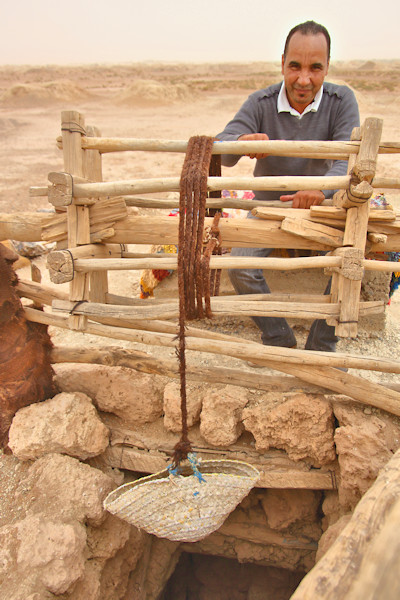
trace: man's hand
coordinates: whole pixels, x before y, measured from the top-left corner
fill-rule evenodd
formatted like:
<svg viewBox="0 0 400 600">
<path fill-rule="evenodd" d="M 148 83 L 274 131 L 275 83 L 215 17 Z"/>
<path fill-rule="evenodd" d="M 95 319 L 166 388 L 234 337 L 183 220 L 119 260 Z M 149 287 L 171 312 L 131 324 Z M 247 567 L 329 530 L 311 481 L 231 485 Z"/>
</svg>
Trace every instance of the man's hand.
<svg viewBox="0 0 400 600">
<path fill-rule="evenodd" d="M 260 141 L 265 140 L 269 140 L 269 138 L 266 134 L 262 133 L 257 133 L 253 134 L 245 134 L 239 137 L 237 141 L 247 141 L 256 140 Z M 260 159 L 264 158 L 268 156 L 268 154 L 264 153 L 252 153 L 254 154 L 250 154 L 246 155 L 248 156 L 252 159 L 257 158 L 255 159 Z"/>
<path fill-rule="evenodd" d="M 303 208 L 307 209 L 314 205 L 319 205 L 324 201 L 325 197 L 322 191 L 316 190 L 306 190 L 302 191 L 299 191 L 294 194 L 288 195 L 284 195 L 280 196 L 280 200 L 284 202 L 292 200 L 293 201 L 292 208 Z"/>
</svg>

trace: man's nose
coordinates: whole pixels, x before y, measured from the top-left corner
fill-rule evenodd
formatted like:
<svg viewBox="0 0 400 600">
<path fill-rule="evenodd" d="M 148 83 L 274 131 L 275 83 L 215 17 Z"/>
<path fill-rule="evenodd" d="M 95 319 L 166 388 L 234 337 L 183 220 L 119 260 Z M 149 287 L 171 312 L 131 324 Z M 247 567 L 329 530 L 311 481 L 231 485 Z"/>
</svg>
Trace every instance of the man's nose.
<svg viewBox="0 0 400 600">
<path fill-rule="evenodd" d="M 305 86 L 309 85 L 311 81 L 310 72 L 307 70 L 301 70 L 299 74 L 298 80 L 298 84 L 304 87 Z"/>
</svg>

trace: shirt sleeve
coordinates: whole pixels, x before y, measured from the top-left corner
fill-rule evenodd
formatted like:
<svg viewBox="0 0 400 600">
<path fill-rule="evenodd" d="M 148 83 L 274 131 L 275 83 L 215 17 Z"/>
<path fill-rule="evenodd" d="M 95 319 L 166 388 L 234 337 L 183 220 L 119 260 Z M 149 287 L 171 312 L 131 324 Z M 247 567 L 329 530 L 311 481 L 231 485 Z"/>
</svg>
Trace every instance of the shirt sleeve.
<svg viewBox="0 0 400 600">
<path fill-rule="evenodd" d="M 260 133 L 260 125 L 259 104 L 253 93 L 241 107 L 233 119 L 228 123 L 223 131 L 216 136 L 217 139 L 221 141 L 236 141 L 241 135 L 256 133 Z M 234 155 L 225 154 L 221 155 L 221 164 L 229 167 L 235 165 L 241 157 L 241 155 Z"/>
<path fill-rule="evenodd" d="M 333 124 L 332 135 L 330 139 L 333 141 L 348 141 L 354 128 L 360 126 L 360 120 L 358 104 L 354 94 L 350 88 L 346 88 Z M 325 176 L 339 176 L 346 175 L 347 171 L 348 162 L 343 160 L 335 160 L 331 168 L 326 172 Z M 330 198 L 338 190 L 324 190 L 324 194 L 326 198 Z"/>
</svg>

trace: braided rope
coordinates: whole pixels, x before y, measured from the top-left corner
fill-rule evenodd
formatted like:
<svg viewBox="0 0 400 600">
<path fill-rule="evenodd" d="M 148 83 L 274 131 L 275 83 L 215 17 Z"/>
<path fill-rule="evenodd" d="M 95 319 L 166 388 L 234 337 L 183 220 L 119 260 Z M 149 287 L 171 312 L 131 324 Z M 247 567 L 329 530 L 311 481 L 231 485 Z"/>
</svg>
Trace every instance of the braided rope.
<svg viewBox="0 0 400 600">
<path fill-rule="evenodd" d="M 187 414 L 185 337 L 185 322 L 192 319 L 204 317 L 203 298 L 205 299 L 205 311 L 207 316 L 211 318 L 209 258 L 218 242 L 218 223 L 220 212 L 215 216 L 210 239 L 203 257 L 202 257 L 207 191 L 207 182 L 212 156 L 213 138 L 204 136 L 193 136 L 189 141 L 180 181 L 179 226 L 178 279 L 179 301 L 179 324 L 177 356 L 179 361 L 182 426 L 181 439 L 175 447 L 172 463 L 174 469 L 182 462 L 192 450 L 188 437 Z M 218 167 L 213 161 L 213 170 Z"/>
</svg>

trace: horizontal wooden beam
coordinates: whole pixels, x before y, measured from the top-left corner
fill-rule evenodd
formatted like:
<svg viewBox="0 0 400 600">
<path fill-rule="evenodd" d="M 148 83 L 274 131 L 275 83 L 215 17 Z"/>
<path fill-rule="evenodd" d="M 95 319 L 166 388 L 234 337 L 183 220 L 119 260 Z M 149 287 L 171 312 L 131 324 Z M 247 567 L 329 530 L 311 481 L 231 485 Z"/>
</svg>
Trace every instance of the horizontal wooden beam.
<svg viewBox="0 0 400 600">
<path fill-rule="evenodd" d="M 294 271 L 306 269 L 342 267 L 342 258 L 338 256 L 323 256 L 286 258 L 264 257 L 233 257 L 226 255 L 221 257 L 217 256 L 210 257 L 210 269 L 257 269 L 279 271 Z M 176 270 L 178 266 L 176 256 L 171 256 L 160 254 L 155 256 L 143 258 L 79 258 L 70 263 L 70 278 L 64 281 L 71 281 L 74 271 L 78 272 L 155 269 Z M 371 260 L 362 260 L 364 269 L 375 271 L 397 272 L 399 268 L 398 263 L 389 261 Z M 57 261 L 49 254 L 48 266 L 56 270 L 56 261 L 59 269 L 63 266 L 64 262 L 57 262 L 67 256 L 67 251 L 56 251 Z M 56 281 L 52 278 L 55 283 L 61 283 Z"/>
<path fill-rule="evenodd" d="M 280 226 L 282 220 L 248 219 L 229 219 L 221 218 L 219 224 L 222 246 L 229 247 L 261 247 L 292 248 L 329 251 L 330 247 L 281 231 Z M 108 241 L 112 243 L 125 244 L 178 244 L 178 218 L 163 215 L 155 216 L 132 215 L 128 213 L 126 217 L 115 222 Z M 65 239 L 67 234 L 66 214 L 30 213 L 2 213 L 0 217 L 0 240 L 13 239 L 19 241 L 37 241 L 48 240 L 57 235 L 59 239 Z M 388 234 L 387 243 L 378 243 L 371 246 L 370 251 L 397 251 L 400 246 L 400 227 L 380 223 L 377 227 L 369 224 L 368 229 L 377 233 L 381 231 Z M 209 227 L 212 223 L 212 218 L 205 218 L 205 225 Z"/>
<path fill-rule="evenodd" d="M 225 142 L 215 141 L 213 148 L 213 154 L 247 154 L 259 152 L 263 152 L 277 156 L 313 156 L 317 155 L 321 158 L 347 159 L 349 155 L 358 153 L 360 142 L 354 141 L 303 141 L 281 140 L 266 140 L 264 141 L 241 141 Z M 90 137 L 82 136 L 82 148 L 99 150 L 101 153 L 127 151 L 145 151 L 186 153 L 188 140 L 174 140 L 152 139 L 105 137 Z M 400 153 L 400 144 L 393 142 L 380 142 L 379 154 Z M 57 138 L 58 146 L 62 149 L 62 139 Z"/>
<path fill-rule="evenodd" d="M 219 354 L 223 354 L 244 360 L 252 360 L 263 363 L 267 366 L 269 362 L 273 363 L 272 368 L 285 371 L 287 364 L 328 367 L 341 367 L 361 369 L 392 373 L 400 373 L 400 361 L 379 357 L 360 356 L 337 353 L 322 352 L 293 349 L 250 343 L 245 340 L 231 342 L 198 338 L 187 336 L 186 341 L 186 349 L 191 350 Z M 96 335 L 146 344 L 176 348 L 176 335 L 164 333 L 153 333 L 109 326 L 88 322 L 86 332 Z M 28 320 L 61 327 L 68 328 L 68 318 L 25 307 L 24 311 Z M 335 376 L 339 379 L 346 374 L 336 372 Z M 341 388 L 338 393 L 347 393 Z M 397 410 L 400 414 L 400 403 Z M 400 402 L 400 396 L 395 398 Z"/>
<path fill-rule="evenodd" d="M 224 189 L 285 192 L 293 190 L 301 190 L 316 189 L 320 190 L 349 188 L 350 182 L 350 175 L 344 176 L 293 176 L 259 177 L 208 177 L 207 184 L 208 191 L 220 191 Z M 88 183 L 81 183 L 73 181 L 74 198 L 110 197 L 137 194 L 173 191 L 179 191 L 180 177 L 162 177 L 162 178 L 128 180 L 121 181 Z M 375 188 L 400 188 L 400 179 L 384 178 L 374 178 L 371 185 Z M 63 196 L 62 189 L 60 192 Z"/>
<path fill-rule="evenodd" d="M 299 302 L 247 301 L 241 300 L 237 302 L 227 301 L 222 297 L 213 297 L 210 302 L 213 316 L 262 316 L 307 319 L 313 320 L 339 317 L 340 311 L 340 304 L 326 303 L 303 303 Z M 76 307 L 76 302 L 72 302 L 55 299 L 52 304 L 54 314 L 59 312 L 67 314 L 85 315 L 89 318 L 96 320 L 103 318 L 109 318 L 127 320 L 136 320 L 177 319 L 179 315 L 179 307 L 176 301 L 153 305 L 151 301 L 141 306 L 126 306 L 85 302 Z M 359 315 L 363 316 L 384 313 L 384 301 L 369 301 L 359 303 Z"/>
<path fill-rule="evenodd" d="M 400 373 L 400 362 L 387 359 L 322 352 L 291 349 L 261 345 L 246 341 L 232 342 L 186 337 L 186 349 L 191 350 L 226 355 L 246 361 L 250 360 L 281 372 L 296 376 L 314 385 L 321 385 L 337 393 L 346 395 L 363 404 L 368 404 L 400 416 L 400 394 L 388 388 L 331 367 L 348 367 L 386 372 Z M 86 333 L 127 341 L 176 348 L 176 335 L 134 330 L 88 322 L 85 329 Z M 69 329 L 68 318 L 62 317 L 26 307 L 25 314 L 28 320 Z"/>
<path fill-rule="evenodd" d="M 350 176 L 277 176 L 273 177 L 208 177 L 207 184 L 208 191 L 220 191 L 224 189 L 251 190 L 265 190 L 285 192 L 292 190 L 301 190 L 316 189 L 321 190 L 341 188 L 347 188 L 350 183 Z M 108 182 L 85 183 L 73 182 L 74 198 L 103 197 L 108 197 L 169 191 L 179 191 L 180 183 L 180 177 L 164 177 L 162 178 L 129 180 Z"/>
<path fill-rule="evenodd" d="M 145 373 L 162 375 L 175 379 L 180 379 L 179 366 L 177 359 L 166 359 L 151 355 L 142 351 L 122 349 L 113 347 L 86 348 L 78 347 L 60 347 L 52 348 L 50 355 L 50 359 L 53 364 L 62 363 L 81 363 L 96 364 L 108 366 L 121 366 Z M 324 388 L 305 383 L 300 379 L 293 376 L 267 374 L 262 370 L 258 370 L 256 378 L 251 371 L 211 365 L 206 367 L 191 363 L 191 357 L 187 357 L 186 376 L 188 380 L 194 381 L 232 385 L 249 389 L 284 392 L 300 390 L 311 393 L 320 393 Z M 171 327 L 176 330 L 176 326 L 170 323 Z M 204 330 L 200 330 L 204 334 L 208 333 Z"/>
<path fill-rule="evenodd" d="M 256 486 L 260 488 L 293 489 L 305 489 L 322 490 L 335 489 L 336 485 L 333 472 L 326 472 L 315 469 L 311 471 L 297 471 L 293 470 L 283 471 L 278 468 L 265 470 L 252 460 L 251 464 L 260 470 L 260 478 Z M 118 445 L 114 446 L 109 446 L 101 456 L 105 463 L 109 466 L 144 473 L 156 473 L 165 469 L 171 461 L 171 456 L 159 451 L 152 452 L 138 449 L 123 445 Z M 201 450 L 193 448 L 196 453 L 201 457 Z M 218 458 L 222 458 L 222 455 L 216 452 Z M 229 459 L 232 459 L 232 453 L 229 453 Z M 211 458 L 208 454 L 202 458 Z"/>
<path fill-rule="evenodd" d="M 96 364 L 108 366 L 121 366 L 145 373 L 162 375 L 176 379 L 180 378 L 178 361 L 174 359 L 166 359 L 140 351 L 109 347 L 86 348 L 69 346 L 67 347 L 55 347 L 51 350 L 50 359 L 52 363 L 81 363 Z M 239 368 L 222 367 L 211 365 L 207 367 L 191 363 L 190 357 L 187 358 L 186 375 L 188 380 L 229 385 L 250 389 L 285 392 L 301 390 L 308 393 L 316 393 L 327 392 L 326 388 L 306 383 L 297 377 L 289 375 L 274 375 L 259 369 L 255 378 L 253 372 Z M 225 338 L 229 336 L 206 330 L 197 330 L 199 334 L 207 336 Z M 390 389 L 400 391 L 400 383 L 388 385 Z M 176 325 L 168 323 L 172 332 L 176 332 Z M 190 334 L 194 335 L 194 328 L 188 327 Z"/>
<path fill-rule="evenodd" d="M 288 258 L 266 257 L 235 257 L 228 255 L 222 256 L 212 256 L 210 259 L 210 269 L 238 269 L 249 268 L 251 269 L 260 268 L 264 270 L 277 270 L 286 271 L 299 270 L 309 268 L 319 268 L 340 267 L 342 263 L 341 257 L 327 256 L 301 257 Z M 176 255 L 166 255 L 161 255 L 157 258 L 132 259 L 128 258 L 106 258 L 80 259 L 74 260 L 74 269 L 78 272 L 83 272 L 105 270 L 138 270 L 152 268 L 171 270 L 176 270 L 178 267 Z"/>
</svg>

